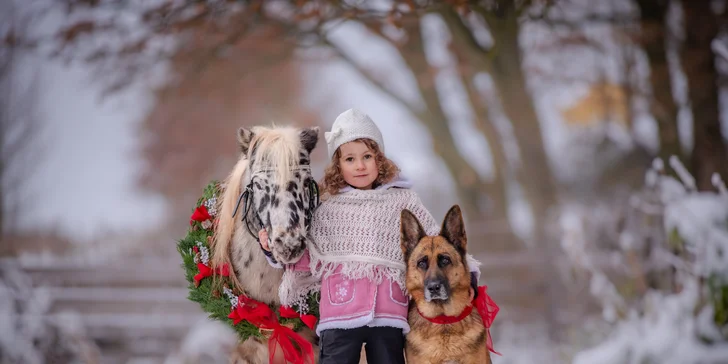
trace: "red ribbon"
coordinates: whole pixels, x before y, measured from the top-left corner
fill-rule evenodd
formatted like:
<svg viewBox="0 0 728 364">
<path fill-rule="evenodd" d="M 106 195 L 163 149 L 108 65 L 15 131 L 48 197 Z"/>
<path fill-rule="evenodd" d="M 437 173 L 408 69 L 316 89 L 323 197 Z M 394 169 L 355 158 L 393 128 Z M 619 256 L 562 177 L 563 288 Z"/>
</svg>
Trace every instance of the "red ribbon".
<svg viewBox="0 0 728 364">
<path fill-rule="evenodd" d="M 281 317 L 286 318 L 294 318 L 292 319 L 299 318 L 308 327 L 313 330 L 318 319 L 314 315 L 306 314 L 302 315 L 296 311 L 292 307 L 286 306 L 281 306 L 279 309 L 279 313 Z"/>
<path fill-rule="evenodd" d="M 228 317 L 233 319 L 233 324 L 237 324 L 244 320 L 251 322 L 256 327 L 268 326 L 273 321 L 277 322 L 273 316 L 275 316 L 272 310 L 265 303 L 251 299 L 247 296 L 241 295 L 238 299 L 238 304 L 232 311 Z"/>
<path fill-rule="evenodd" d="M 452 324 L 461 321 L 472 313 L 473 307 L 474 305 L 476 307 L 482 319 L 487 332 L 487 341 L 486 343 L 488 350 L 498 355 L 503 355 L 494 350 L 492 339 L 489 329 L 491 326 L 499 310 L 499 308 L 492 298 L 486 294 L 487 286 L 478 286 L 478 297 L 457 316 L 440 315 L 436 317 L 432 318 L 425 316 L 418 310 L 420 316 L 433 323 L 440 324 Z"/>
<path fill-rule="evenodd" d="M 314 355 L 311 343 L 293 331 L 291 328 L 277 324 L 269 341 L 269 363 L 273 363 L 277 348 L 280 344 L 286 363 L 301 364 L 309 363 L 314 364 Z M 300 352 L 297 348 L 300 348 Z"/>
<path fill-rule="evenodd" d="M 473 309 L 473 305 L 471 304 L 466 307 L 458 316 L 439 315 L 433 318 L 427 317 L 418 309 L 419 314 L 424 318 L 429 321 L 433 323 L 440 324 L 451 324 L 456 323 L 463 320 L 463 319 L 471 314 Z"/>
<path fill-rule="evenodd" d="M 269 329 L 274 330 L 269 340 L 269 362 L 272 363 L 278 347 L 281 346 L 286 363 L 299 364 L 314 363 L 314 354 L 312 344 L 306 340 L 289 328 L 280 324 L 277 317 L 274 312 L 269 306 L 262 302 L 254 300 L 248 297 L 241 295 L 238 299 L 238 304 L 232 311 L 228 317 L 232 319 L 234 324 L 238 324 L 245 319 L 258 328 Z"/>
<path fill-rule="evenodd" d="M 229 266 L 226 264 L 213 270 L 202 262 L 198 262 L 197 266 L 200 272 L 193 278 L 196 284 L 199 285 L 200 281 L 205 278 L 213 275 L 214 274 L 225 276 L 229 276 L 230 272 L 229 270 Z"/>
<path fill-rule="evenodd" d="M 194 221 L 202 222 L 207 220 L 211 218 L 211 216 L 208 211 L 207 209 L 204 205 L 200 205 L 202 206 L 197 207 L 193 213 L 190 219 L 190 225 L 194 225 Z"/>
<path fill-rule="evenodd" d="M 487 332 L 487 344 L 488 350 L 498 355 L 503 355 L 493 349 L 492 335 L 490 334 L 489 330 L 499 310 L 499 308 L 492 298 L 486 294 L 487 286 L 478 286 L 478 297 L 474 300 L 474 304 L 480 314 Z"/>
<path fill-rule="evenodd" d="M 497 305 L 491 297 L 486 294 L 487 286 L 478 286 L 478 298 L 474 300 L 474 303 L 483 320 L 484 324 L 486 328 L 490 328 L 496 316 L 499 311 L 499 307 Z"/>
</svg>

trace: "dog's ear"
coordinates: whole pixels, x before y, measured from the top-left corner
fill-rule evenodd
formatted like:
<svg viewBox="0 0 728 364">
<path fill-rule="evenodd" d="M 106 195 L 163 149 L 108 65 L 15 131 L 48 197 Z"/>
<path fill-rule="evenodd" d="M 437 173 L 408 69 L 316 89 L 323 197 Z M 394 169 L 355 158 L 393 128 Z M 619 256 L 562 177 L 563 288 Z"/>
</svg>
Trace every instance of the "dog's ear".
<svg viewBox="0 0 728 364">
<path fill-rule="evenodd" d="M 446 215 L 439 235 L 443 237 L 449 242 L 454 245 L 457 250 L 464 255 L 466 251 L 467 241 L 465 229 L 461 211 L 458 205 L 453 205 Z"/>
<path fill-rule="evenodd" d="M 237 130 L 237 140 L 242 154 L 247 156 L 251 142 L 255 135 L 252 130 L 242 127 Z"/>
<path fill-rule="evenodd" d="M 401 248 L 406 261 L 407 260 L 411 252 L 417 244 L 426 234 L 424 229 L 415 215 L 405 208 L 401 213 L 401 222 L 400 226 L 401 234 Z"/>
</svg>

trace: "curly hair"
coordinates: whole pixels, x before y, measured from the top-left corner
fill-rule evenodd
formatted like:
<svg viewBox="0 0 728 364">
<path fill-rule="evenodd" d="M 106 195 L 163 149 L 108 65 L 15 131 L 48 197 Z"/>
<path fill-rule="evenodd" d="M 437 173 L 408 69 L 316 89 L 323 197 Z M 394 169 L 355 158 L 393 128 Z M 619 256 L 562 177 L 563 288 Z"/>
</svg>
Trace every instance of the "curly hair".
<svg viewBox="0 0 728 364">
<path fill-rule="evenodd" d="M 377 143 L 370 139 L 366 138 L 361 138 L 352 141 L 355 142 L 361 142 L 365 144 L 369 150 L 375 154 L 375 160 L 378 170 L 378 175 L 373 184 L 372 188 L 388 183 L 395 179 L 399 174 L 400 170 L 397 165 L 385 156 L 381 151 Z M 341 156 L 340 148 L 337 148 L 329 164 L 326 168 L 324 173 L 324 177 L 320 183 L 324 198 L 330 196 L 338 194 L 340 190 L 349 185 L 344 179 L 340 169 L 339 160 Z"/>
</svg>

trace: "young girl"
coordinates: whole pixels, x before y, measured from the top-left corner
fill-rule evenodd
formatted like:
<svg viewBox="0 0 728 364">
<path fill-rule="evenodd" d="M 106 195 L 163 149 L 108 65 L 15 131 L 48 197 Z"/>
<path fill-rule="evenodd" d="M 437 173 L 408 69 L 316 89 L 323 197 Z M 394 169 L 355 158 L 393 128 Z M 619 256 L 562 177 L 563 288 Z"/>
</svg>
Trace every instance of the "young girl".
<svg viewBox="0 0 728 364">
<path fill-rule="evenodd" d="M 384 145 L 381 133 L 370 117 L 358 110 L 350 109 L 338 116 L 326 138 L 330 163 L 326 169 L 322 185 L 324 201 L 315 211 L 310 232 L 312 242 L 303 258 L 293 266 L 287 266 L 280 292 L 282 303 L 289 305 L 305 296 L 313 286 L 310 279 L 317 280 L 316 289 L 320 282 L 321 296 L 319 308 L 320 318 L 316 331 L 320 338 L 320 364 L 358 364 L 363 343 L 368 363 L 404 363 L 404 335 L 409 331 L 407 317 L 409 300 L 404 291 L 405 264 L 400 247 L 400 213 L 405 208 L 414 213 L 423 224 L 428 234 L 438 235 L 440 225 L 426 209 L 408 182 L 400 178 L 397 166 L 384 155 Z M 479 273 L 479 263 L 467 256 L 475 286 Z M 267 250 L 267 235 L 263 229 L 260 238 L 263 248 Z"/>
</svg>

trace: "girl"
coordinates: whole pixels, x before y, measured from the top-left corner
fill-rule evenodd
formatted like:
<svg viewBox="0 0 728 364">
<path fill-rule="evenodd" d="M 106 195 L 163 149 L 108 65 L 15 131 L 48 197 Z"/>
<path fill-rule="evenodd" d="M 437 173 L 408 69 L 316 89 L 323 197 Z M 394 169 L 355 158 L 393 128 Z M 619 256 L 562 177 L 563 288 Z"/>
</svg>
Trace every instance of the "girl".
<svg viewBox="0 0 728 364">
<path fill-rule="evenodd" d="M 409 331 L 407 317 L 409 300 L 404 291 L 405 265 L 400 246 L 400 213 L 405 208 L 414 213 L 423 224 L 428 234 L 438 235 L 440 226 L 424 206 L 408 182 L 399 177 L 399 168 L 384 155 L 384 145 L 381 133 L 370 117 L 358 110 L 350 109 L 338 116 L 330 131 L 325 134 L 330 162 L 326 169 L 322 185 L 324 201 L 315 212 L 310 232 L 312 240 L 304 257 L 293 266 L 287 266 L 280 292 L 282 303 L 288 305 L 298 302 L 312 289 L 320 287 L 321 295 L 319 310 L 320 318 L 316 331 L 320 338 L 320 364 L 358 364 L 363 343 L 368 363 L 404 363 L 404 335 Z M 479 262 L 468 256 L 474 287 L 478 282 Z M 259 234 L 262 247 L 267 251 L 267 235 L 263 229 Z"/>
</svg>

